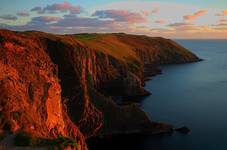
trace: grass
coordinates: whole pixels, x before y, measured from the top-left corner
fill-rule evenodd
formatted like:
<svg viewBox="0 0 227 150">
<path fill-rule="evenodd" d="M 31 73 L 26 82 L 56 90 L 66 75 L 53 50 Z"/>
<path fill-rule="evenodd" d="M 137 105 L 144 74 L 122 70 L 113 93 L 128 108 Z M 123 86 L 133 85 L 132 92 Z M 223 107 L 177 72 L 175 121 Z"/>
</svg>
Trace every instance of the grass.
<svg viewBox="0 0 227 150">
<path fill-rule="evenodd" d="M 94 33 L 92 34 L 85 33 L 81 34 L 77 34 L 75 35 L 76 39 L 81 40 L 91 40 L 96 39 L 99 35 Z"/>
<path fill-rule="evenodd" d="M 17 133 L 14 139 L 14 142 L 15 146 L 24 147 L 28 146 L 43 147 L 55 147 L 59 149 L 60 150 L 68 146 L 69 146 L 76 149 L 78 148 L 78 144 L 76 140 L 73 140 L 69 138 L 59 135 L 58 138 L 54 139 L 50 139 L 38 138 L 33 137 L 29 134 L 25 132 L 21 131 L 18 133 Z M 1 136 L 0 138 L 1 140 Z"/>
<path fill-rule="evenodd" d="M 131 57 L 137 60 L 136 54 L 132 49 L 132 47 L 119 40 L 115 35 L 109 34 L 78 34 L 74 36 L 79 40 L 82 42 L 87 46 L 92 49 L 94 49 L 98 52 L 103 52 L 101 53 L 107 54 L 115 58 L 119 59 L 123 61 L 128 61 L 124 58 Z"/>
<path fill-rule="evenodd" d="M 78 144 L 76 140 L 71 140 L 70 138 L 64 137 L 60 135 L 59 134 L 58 138 L 54 139 L 36 139 L 35 143 L 33 139 L 33 145 L 35 145 L 43 147 L 47 146 L 54 147 L 58 148 L 59 150 L 63 149 L 68 146 L 72 147 L 70 148 L 74 148 L 77 149 L 78 148 Z"/>
</svg>

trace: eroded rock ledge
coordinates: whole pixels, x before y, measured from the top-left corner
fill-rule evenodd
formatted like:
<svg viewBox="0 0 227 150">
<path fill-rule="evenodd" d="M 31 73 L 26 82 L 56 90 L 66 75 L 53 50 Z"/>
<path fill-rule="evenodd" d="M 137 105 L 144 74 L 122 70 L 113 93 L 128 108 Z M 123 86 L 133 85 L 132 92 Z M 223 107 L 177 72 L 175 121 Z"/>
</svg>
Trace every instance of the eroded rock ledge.
<svg viewBox="0 0 227 150">
<path fill-rule="evenodd" d="M 7 131 L 14 133 L 21 131 L 28 133 L 34 137 L 49 139 L 55 139 L 60 135 L 68 138 L 75 139 L 83 150 L 87 149 L 85 139 L 94 136 L 100 136 L 116 134 L 141 133 L 157 133 L 172 129 L 172 126 L 152 122 L 145 112 L 135 105 L 119 106 L 115 104 L 111 97 L 115 96 L 126 97 L 142 96 L 150 94 L 143 88 L 145 76 L 158 74 L 156 66 L 160 64 L 183 63 L 199 61 L 198 57 L 179 45 L 172 41 L 167 39 L 123 34 L 91 34 L 69 35 L 55 35 L 39 32 L 16 32 L 5 30 L 0 30 L 0 133 L 3 134 Z M 144 65 L 152 65 L 149 70 L 144 74 Z"/>
</svg>

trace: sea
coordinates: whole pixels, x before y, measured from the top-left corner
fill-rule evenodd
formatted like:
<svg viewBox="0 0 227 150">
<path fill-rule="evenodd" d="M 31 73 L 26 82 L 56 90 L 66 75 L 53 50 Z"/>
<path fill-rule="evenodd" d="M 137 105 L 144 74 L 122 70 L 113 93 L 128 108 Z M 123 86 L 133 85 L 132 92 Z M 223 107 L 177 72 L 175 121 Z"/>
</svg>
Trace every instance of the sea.
<svg viewBox="0 0 227 150">
<path fill-rule="evenodd" d="M 154 121 L 171 124 L 177 127 L 188 126 L 191 130 L 191 132 L 187 134 L 176 133 L 164 135 L 146 136 L 136 136 L 120 137 L 104 140 L 93 145 L 89 149 L 104 149 L 109 150 L 113 149 L 118 150 L 194 150 L 227 150 L 227 40 L 184 40 L 174 40 L 178 43 L 197 55 L 202 61 L 194 63 L 160 66 L 163 72 L 162 74 L 154 77 L 149 81 L 146 82 L 145 88 L 152 93 L 152 94 L 141 101 L 140 106 L 149 116 Z"/>
</svg>

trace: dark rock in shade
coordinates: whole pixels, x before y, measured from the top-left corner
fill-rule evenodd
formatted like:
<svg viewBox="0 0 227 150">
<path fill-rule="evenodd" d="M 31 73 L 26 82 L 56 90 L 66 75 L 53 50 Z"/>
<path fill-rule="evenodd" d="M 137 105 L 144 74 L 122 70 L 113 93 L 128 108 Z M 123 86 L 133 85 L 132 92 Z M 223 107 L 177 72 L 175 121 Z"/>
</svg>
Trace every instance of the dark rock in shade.
<svg viewBox="0 0 227 150">
<path fill-rule="evenodd" d="M 184 126 L 183 127 L 177 128 L 174 130 L 180 133 L 186 134 L 190 132 L 191 131 L 188 127 Z"/>
</svg>

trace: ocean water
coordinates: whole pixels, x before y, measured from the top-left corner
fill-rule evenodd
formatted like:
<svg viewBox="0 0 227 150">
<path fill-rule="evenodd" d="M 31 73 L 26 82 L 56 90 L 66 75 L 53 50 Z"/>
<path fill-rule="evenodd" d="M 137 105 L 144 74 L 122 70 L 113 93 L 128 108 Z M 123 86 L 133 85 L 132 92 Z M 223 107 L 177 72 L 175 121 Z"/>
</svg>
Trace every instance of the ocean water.
<svg viewBox="0 0 227 150">
<path fill-rule="evenodd" d="M 197 63 L 162 66 L 163 74 L 158 76 L 154 77 L 152 81 L 148 81 L 145 88 L 152 92 L 153 95 L 146 98 L 142 103 L 142 108 L 148 113 L 152 120 L 163 122 L 167 122 L 176 126 L 187 125 L 192 131 L 187 135 L 178 134 L 176 133 L 170 136 L 165 136 L 156 138 L 154 137 L 148 138 L 144 141 L 143 150 L 148 150 L 152 149 L 159 150 L 227 150 L 227 40 L 175 40 L 180 44 L 192 51 L 205 61 L 203 61 Z"/>
<path fill-rule="evenodd" d="M 160 66 L 164 73 L 155 77 L 146 83 L 146 89 L 152 92 L 151 96 L 147 97 L 141 102 L 141 106 L 144 111 L 147 112 L 151 119 L 155 121 L 168 123 L 180 127 L 186 125 L 191 129 L 191 133 L 184 135 L 185 134 L 176 133 L 169 135 L 161 135 L 141 137 L 119 137 L 108 140 L 103 140 L 91 145 L 91 149 L 121 150 L 125 149 L 134 150 L 227 150 L 227 40 L 175 40 L 180 44 L 187 48 L 205 61 L 187 64 L 172 65 Z"/>
</svg>

